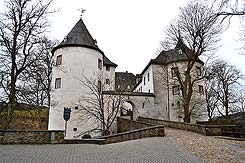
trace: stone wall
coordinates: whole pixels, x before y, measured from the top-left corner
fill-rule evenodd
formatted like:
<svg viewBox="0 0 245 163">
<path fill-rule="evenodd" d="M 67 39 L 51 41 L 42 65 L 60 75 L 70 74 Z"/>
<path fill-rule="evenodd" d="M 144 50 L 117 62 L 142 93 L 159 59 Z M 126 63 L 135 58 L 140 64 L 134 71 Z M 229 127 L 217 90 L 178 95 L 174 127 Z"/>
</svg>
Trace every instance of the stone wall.
<svg viewBox="0 0 245 163">
<path fill-rule="evenodd" d="M 138 121 L 142 122 L 149 123 L 157 125 L 163 125 L 167 127 L 175 128 L 180 129 L 187 130 L 198 133 L 209 136 L 215 136 L 222 135 L 222 129 L 228 127 L 233 127 L 230 125 L 205 125 L 193 124 L 181 122 L 170 121 L 164 120 L 155 119 L 142 117 L 138 117 Z"/>
<path fill-rule="evenodd" d="M 0 130 L 0 144 L 40 144 L 59 143 L 63 143 L 64 141 L 64 131 L 59 130 L 43 131 L 23 131 L 5 130 Z"/>
<path fill-rule="evenodd" d="M 150 127 L 139 129 L 134 130 L 120 133 L 107 136 L 99 137 L 99 139 L 103 139 L 104 140 L 102 144 L 108 144 L 113 143 L 126 141 L 131 140 L 144 138 L 151 137 L 161 137 L 165 136 L 164 127 L 165 126 L 159 125 L 151 127 Z"/>
<path fill-rule="evenodd" d="M 117 117 L 117 131 L 118 133 L 125 132 L 137 129 L 145 128 L 155 126 L 152 124 L 147 123 L 143 122 L 140 122 L 132 120 L 131 120 L 124 118 L 120 117 Z"/>
</svg>

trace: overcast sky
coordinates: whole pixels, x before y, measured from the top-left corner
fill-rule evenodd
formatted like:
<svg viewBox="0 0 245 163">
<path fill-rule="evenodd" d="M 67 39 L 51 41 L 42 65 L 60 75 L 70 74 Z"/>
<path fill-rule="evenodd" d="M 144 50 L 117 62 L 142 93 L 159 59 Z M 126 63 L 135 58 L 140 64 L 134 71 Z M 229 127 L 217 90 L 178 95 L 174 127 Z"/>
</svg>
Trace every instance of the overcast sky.
<svg viewBox="0 0 245 163">
<path fill-rule="evenodd" d="M 80 18 L 80 13 L 79 8 L 83 8 L 87 11 L 83 15 L 83 20 L 94 39 L 96 39 L 100 48 L 110 60 L 118 64 L 116 71 L 126 71 L 126 70 L 135 74 L 141 72 L 150 60 L 156 56 L 156 52 L 160 45 L 159 43 L 162 39 L 164 35 L 164 29 L 172 19 L 176 17 L 180 7 L 186 4 L 188 0 L 170 0 L 166 1 L 162 0 L 102 0 L 56 0 L 52 7 L 60 10 L 50 18 L 51 28 L 51 37 L 60 41 L 64 38 Z M 231 24 L 229 30 L 222 35 L 221 49 L 216 53 L 221 56 L 221 58 L 225 59 L 234 64 L 245 73 L 245 55 L 239 54 L 238 37 L 238 20 L 234 20 Z"/>
</svg>

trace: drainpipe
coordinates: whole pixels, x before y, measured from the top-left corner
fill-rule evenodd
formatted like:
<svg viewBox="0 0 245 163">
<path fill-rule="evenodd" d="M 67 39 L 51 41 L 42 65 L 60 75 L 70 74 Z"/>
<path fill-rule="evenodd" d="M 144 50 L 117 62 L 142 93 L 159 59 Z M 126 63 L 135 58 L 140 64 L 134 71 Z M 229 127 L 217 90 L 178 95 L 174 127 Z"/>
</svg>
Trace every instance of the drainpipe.
<svg viewBox="0 0 245 163">
<path fill-rule="evenodd" d="M 168 120 L 170 120 L 170 110 L 169 97 L 169 79 L 168 70 L 168 66 L 167 69 L 167 108 Z"/>
</svg>

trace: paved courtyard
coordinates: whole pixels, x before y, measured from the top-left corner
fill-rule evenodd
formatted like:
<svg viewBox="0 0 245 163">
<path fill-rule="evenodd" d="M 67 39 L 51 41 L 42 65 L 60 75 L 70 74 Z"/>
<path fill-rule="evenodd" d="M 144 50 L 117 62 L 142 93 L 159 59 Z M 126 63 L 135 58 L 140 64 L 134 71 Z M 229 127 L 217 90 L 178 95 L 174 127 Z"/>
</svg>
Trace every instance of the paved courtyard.
<svg viewBox="0 0 245 163">
<path fill-rule="evenodd" d="M 51 145 L 0 145 L 0 162 L 3 163 L 194 163 L 192 162 L 198 163 L 202 161 L 187 151 L 181 146 L 176 144 L 175 139 L 168 137 L 154 137 L 152 138 L 147 138 L 112 144 L 106 145 L 82 144 L 73 144 Z"/>
</svg>

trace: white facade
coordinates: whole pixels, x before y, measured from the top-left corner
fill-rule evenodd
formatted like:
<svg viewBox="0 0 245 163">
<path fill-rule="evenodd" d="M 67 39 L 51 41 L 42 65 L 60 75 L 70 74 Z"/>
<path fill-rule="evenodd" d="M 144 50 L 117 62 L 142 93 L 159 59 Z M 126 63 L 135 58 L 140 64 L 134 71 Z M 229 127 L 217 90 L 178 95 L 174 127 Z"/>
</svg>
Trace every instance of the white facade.
<svg viewBox="0 0 245 163">
<path fill-rule="evenodd" d="M 65 130 L 65 122 L 63 116 L 64 107 L 68 107 L 72 109 L 71 116 L 70 120 L 68 121 L 67 132 L 66 138 L 74 138 L 75 133 L 84 132 L 78 120 L 79 118 L 78 114 L 75 114 L 76 111 L 75 108 L 79 98 L 84 94 L 89 93 L 89 89 L 82 84 L 82 80 L 84 80 L 84 77 L 88 78 L 92 78 L 96 75 L 102 72 L 103 69 L 98 67 L 98 60 L 101 60 L 103 63 L 103 55 L 97 51 L 92 49 L 81 47 L 63 47 L 56 50 L 53 56 L 54 62 L 56 63 L 57 56 L 62 56 L 62 64 L 58 65 L 53 68 L 52 85 L 52 90 L 53 104 L 50 109 L 49 116 L 50 116 L 49 121 L 48 130 Z M 60 88 L 55 88 L 55 83 L 57 78 L 61 79 L 61 84 Z"/>
<path fill-rule="evenodd" d="M 182 104 L 181 92 L 179 89 L 179 93 L 175 94 L 173 89 L 177 86 L 179 86 L 176 76 L 172 76 L 172 68 L 177 68 L 184 78 L 184 69 L 186 71 L 187 61 L 181 61 L 162 65 L 160 64 L 149 64 L 147 69 L 143 71 L 141 84 L 140 82 L 135 89 L 135 92 L 148 92 L 148 90 L 154 90 L 152 92 L 155 96 L 155 108 L 157 111 L 159 113 L 154 116 L 161 119 L 165 119 L 173 121 L 183 121 L 184 116 Z M 201 121 L 202 120 L 207 120 L 206 106 L 204 90 L 205 86 L 204 80 L 203 79 L 194 83 L 193 92 L 191 103 L 189 107 L 194 108 L 195 113 L 193 113 L 193 117 L 191 119 L 193 123 L 197 120 Z M 202 63 L 196 62 L 193 67 L 191 74 L 193 80 L 200 77 L 203 65 Z M 147 80 L 148 72 L 150 75 L 150 81 Z M 199 87 L 202 87 L 202 92 L 200 92 Z M 159 117 L 156 116 L 159 115 Z"/>
</svg>

